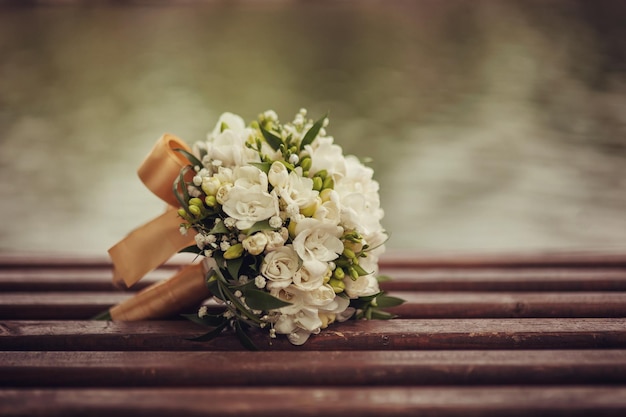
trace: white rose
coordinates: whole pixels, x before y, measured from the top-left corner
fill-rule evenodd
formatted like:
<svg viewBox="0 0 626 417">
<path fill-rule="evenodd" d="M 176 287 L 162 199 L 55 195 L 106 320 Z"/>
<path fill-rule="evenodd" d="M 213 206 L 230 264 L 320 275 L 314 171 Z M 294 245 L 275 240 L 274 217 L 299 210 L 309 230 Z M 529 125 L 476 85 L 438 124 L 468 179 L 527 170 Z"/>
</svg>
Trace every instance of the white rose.
<svg viewBox="0 0 626 417">
<path fill-rule="evenodd" d="M 244 230 L 253 226 L 256 222 L 268 219 L 273 216 L 278 214 L 278 203 L 276 199 L 268 193 L 263 191 L 260 185 L 254 185 L 249 188 L 245 188 L 237 186 L 232 187 L 228 192 L 222 207 L 225 213 L 236 220 L 236 227 L 240 230 Z"/>
<path fill-rule="evenodd" d="M 335 201 L 330 200 L 325 202 L 318 206 L 313 216 L 314 218 L 323 221 L 321 222 L 329 223 L 335 225 L 339 225 L 341 218 L 341 209 L 339 204 Z"/>
<path fill-rule="evenodd" d="M 265 234 L 259 232 L 245 238 L 242 242 L 242 247 L 249 253 L 253 255 L 258 255 L 264 251 L 268 240 Z"/>
<path fill-rule="evenodd" d="M 343 279 L 346 286 L 345 290 L 347 295 L 351 298 L 356 298 L 362 296 L 367 296 L 375 294 L 380 291 L 377 280 L 373 275 L 367 275 L 363 276 L 360 276 L 357 280 L 353 280 L 349 278 Z"/>
<path fill-rule="evenodd" d="M 343 232 L 342 228 L 313 218 L 304 218 L 296 224 L 295 231 L 295 238 L 293 241 L 293 247 L 303 261 L 318 260 L 316 261 L 327 262 L 336 259 L 343 251 L 344 246 L 342 242 L 339 238 Z"/>
<path fill-rule="evenodd" d="M 265 230 L 261 232 L 266 236 L 267 240 L 265 250 L 268 252 L 273 251 L 283 246 L 286 240 L 283 234 L 277 231 Z"/>
<path fill-rule="evenodd" d="M 307 291 L 315 290 L 316 289 L 323 285 L 325 275 L 328 269 L 327 263 L 313 261 L 306 261 L 293 277 L 293 285 L 298 288 Z"/>
<path fill-rule="evenodd" d="M 231 113 L 224 113 L 219 119 L 206 144 L 207 154 L 210 159 L 220 161 L 224 167 L 243 166 L 250 162 L 259 162 L 260 158 L 257 152 L 245 146 L 246 141 L 254 134 L 253 130 L 245 127 L 245 123 L 242 118 Z"/>
<path fill-rule="evenodd" d="M 323 284 L 314 290 L 311 291 L 307 291 L 305 300 L 308 305 L 315 306 L 321 309 L 327 310 L 329 305 L 331 305 L 337 296 L 331 286 L 327 284 Z M 332 305 L 331 307 L 335 307 L 337 305 Z"/>
<path fill-rule="evenodd" d="M 289 173 L 285 186 L 275 188 L 287 207 L 292 206 L 301 209 L 308 207 L 316 203 L 319 192 L 313 189 L 313 180 L 302 176 L 301 168 L 297 168 L 297 169 Z"/>
<path fill-rule="evenodd" d="M 269 181 L 272 186 L 282 188 L 286 186 L 288 179 L 289 174 L 284 164 L 276 160 L 271 166 L 268 175 Z"/>
<path fill-rule="evenodd" d="M 255 185 L 259 185 L 262 191 L 267 192 L 268 188 L 268 178 L 266 173 L 253 166 L 248 165 L 246 166 L 238 167 L 233 171 L 233 175 L 234 185 L 244 188 L 250 188 Z"/>
<path fill-rule="evenodd" d="M 300 267 L 300 261 L 297 254 L 291 246 L 287 245 L 268 253 L 264 258 L 260 268 L 260 273 L 270 281 L 267 285 L 272 289 L 280 289 L 289 286 L 292 282 L 293 277 Z"/>
<path fill-rule="evenodd" d="M 333 144 L 333 137 L 318 137 L 312 144 L 305 146 L 305 150 L 309 153 L 312 161 L 311 169 L 308 171 L 312 174 L 325 169 L 335 179 L 342 177 L 346 172 L 346 161 L 341 147 L 337 145 Z"/>
<path fill-rule="evenodd" d="M 270 294 L 275 297 L 283 301 L 290 303 L 291 304 L 280 308 L 279 311 L 282 315 L 296 315 L 301 309 L 305 307 L 305 292 L 297 288 L 293 285 L 289 285 L 279 288 L 275 287 L 270 289 Z"/>
</svg>

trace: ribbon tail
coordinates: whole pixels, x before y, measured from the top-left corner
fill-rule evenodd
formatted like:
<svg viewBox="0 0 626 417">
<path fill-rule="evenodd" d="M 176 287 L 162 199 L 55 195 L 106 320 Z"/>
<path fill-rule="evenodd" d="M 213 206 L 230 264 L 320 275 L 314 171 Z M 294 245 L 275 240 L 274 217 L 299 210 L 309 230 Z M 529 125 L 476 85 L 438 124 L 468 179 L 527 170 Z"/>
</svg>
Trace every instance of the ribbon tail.
<svg viewBox="0 0 626 417">
<path fill-rule="evenodd" d="M 181 234 L 179 230 L 180 220 L 176 210 L 170 209 L 163 214 L 133 231 L 125 238 L 108 250 L 114 266 L 113 275 L 113 281 L 116 285 L 130 287 L 142 278 L 147 273 L 166 262 L 173 254 L 194 243 L 194 239 Z"/>
<path fill-rule="evenodd" d="M 134 321 L 163 318 L 198 305 L 211 295 L 205 284 L 206 268 L 201 264 L 193 264 L 183 268 L 171 278 L 152 285 L 139 292 L 133 297 L 117 305 L 110 309 L 110 318 L 115 321 Z"/>
</svg>

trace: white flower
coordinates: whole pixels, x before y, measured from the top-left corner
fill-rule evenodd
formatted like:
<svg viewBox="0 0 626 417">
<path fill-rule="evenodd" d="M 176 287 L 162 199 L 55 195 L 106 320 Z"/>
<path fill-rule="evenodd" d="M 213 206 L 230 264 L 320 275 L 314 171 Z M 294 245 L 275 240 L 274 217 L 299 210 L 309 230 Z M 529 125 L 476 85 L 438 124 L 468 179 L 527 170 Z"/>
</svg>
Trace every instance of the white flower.
<svg viewBox="0 0 626 417">
<path fill-rule="evenodd" d="M 311 169 L 309 171 L 312 175 L 322 170 L 326 170 L 336 181 L 346 173 L 346 161 L 341 147 L 337 145 L 333 144 L 333 137 L 319 137 L 311 144 L 304 147 L 311 157 L 312 163 Z"/>
<path fill-rule="evenodd" d="M 222 184 L 219 179 L 215 175 L 210 177 L 202 177 L 201 187 L 205 194 L 215 196 Z"/>
<path fill-rule="evenodd" d="M 256 222 L 268 219 L 273 216 L 278 214 L 278 203 L 273 196 L 268 193 L 263 191 L 261 185 L 253 185 L 248 188 L 235 186 L 228 192 L 227 198 L 222 207 L 225 213 L 237 220 L 236 227 L 240 230 L 244 230 L 253 226 Z"/>
<path fill-rule="evenodd" d="M 327 262 L 336 259 L 343 251 L 343 243 L 339 238 L 342 233 L 342 228 L 313 218 L 304 218 L 296 224 L 295 231 L 296 238 L 292 241 L 294 249 L 303 261 L 318 260 L 316 261 Z"/>
<path fill-rule="evenodd" d="M 264 277 L 271 281 L 267 284 L 271 288 L 285 288 L 291 284 L 293 276 L 300 267 L 300 261 L 297 254 L 291 245 L 287 245 L 270 252 L 265 256 L 261 264 L 260 271 Z"/>
<path fill-rule="evenodd" d="M 310 261 L 306 261 L 298 271 L 293 275 L 293 285 L 298 288 L 305 291 L 311 291 L 316 289 L 323 285 L 324 276 L 328 270 L 328 266 L 324 262 Z"/>
<path fill-rule="evenodd" d="M 267 242 L 265 247 L 265 251 L 268 252 L 273 251 L 283 246 L 288 236 L 280 232 L 269 230 L 265 230 L 261 232 L 267 237 Z M 285 229 L 287 228 L 282 228 Z"/>
<path fill-rule="evenodd" d="M 300 210 L 310 206 L 315 203 L 319 192 L 313 189 L 313 180 L 302 176 L 301 168 L 298 167 L 296 170 L 290 172 L 287 179 L 287 183 L 282 187 L 276 187 L 280 196 L 284 200 L 286 207 L 298 207 Z"/>
<path fill-rule="evenodd" d="M 249 137 L 255 133 L 252 130 L 245 127 L 245 123 L 240 116 L 229 113 L 224 113 L 219 119 L 213 131 L 209 136 L 206 146 L 209 157 L 213 160 L 220 161 L 222 166 L 230 167 L 237 166 L 243 166 L 250 162 L 259 162 L 259 158 L 258 153 L 253 150 L 246 147 L 245 144 Z"/>
<path fill-rule="evenodd" d="M 343 280 L 346 286 L 345 290 L 347 295 L 351 298 L 355 298 L 363 296 L 367 296 L 375 294 L 379 292 L 379 288 L 378 283 L 376 279 L 373 275 L 367 275 L 363 276 L 360 276 L 357 280 L 353 280 L 349 278 Z"/>
<path fill-rule="evenodd" d="M 265 287 L 266 285 L 266 280 L 263 276 L 259 275 L 255 278 L 255 285 L 256 287 L 261 289 Z"/>
<path fill-rule="evenodd" d="M 280 216 L 272 216 L 269 221 L 269 226 L 275 229 L 282 227 L 283 221 Z"/>
<path fill-rule="evenodd" d="M 248 189 L 255 185 L 259 185 L 262 191 L 267 192 L 268 188 L 268 179 L 267 174 L 259 169 L 253 166 L 242 166 L 234 169 L 233 174 L 233 178 L 235 187 L 240 187 Z"/>
<path fill-rule="evenodd" d="M 268 173 L 269 182 L 274 187 L 284 188 L 287 184 L 289 174 L 284 164 L 278 161 L 272 162 L 272 164 Z"/>
<path fill-rule="evenodd" d="M 249 236 L 242 241 L 242 245 L 247 252 L 255 256 L 261 254 L 265 249 L 265 247 L 268 242 L 267 236 L 264 233 L 258 232 L 250 236 Z"/>
<path fill-rule="evenodd" d="M 324 284 L 311 291 L 307 291 L 305 300 L 307 304 L 321 308 L 327 307 L 337 298 L 335 293 L 331 286 L 327 284 Z M 330 307 L 335 307 L 335 305 Z"/>
</svg>

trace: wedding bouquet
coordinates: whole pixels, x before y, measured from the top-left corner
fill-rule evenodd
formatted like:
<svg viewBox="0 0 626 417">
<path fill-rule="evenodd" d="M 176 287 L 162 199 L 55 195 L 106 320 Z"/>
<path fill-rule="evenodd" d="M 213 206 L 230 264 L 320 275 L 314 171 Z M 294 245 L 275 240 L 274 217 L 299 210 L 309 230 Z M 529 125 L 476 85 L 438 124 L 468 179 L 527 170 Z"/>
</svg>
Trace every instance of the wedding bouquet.
<svg viewBox="0 0 626 417">
<path fill-rule="evenodd" d="M 253 327 L 265 329 L 271 338 L 284 333 L 292 344 L 300 345 L 335 321 L 340 322 L 349 318 L 386 319 L 393 316 L 379 309 L 399 305 L 403 301 L 380 292 L 377 276 L 379 256 L 383 253 L 387 235 L 381 225 L 383 211 L 380 206 L 378 183 L 373 178 L 373 170 L 365 166 L 354 156 L 344 156 L 342 150 L 327 133 L 328 117 L 315 121 L 308 119 L 306 110 L 302 109 L 291 122 L 281 124 L 274 111 L 266 111 L 248 126 L 239 115 L 224 113 L 206 141 L 195 143 L 191 149 L 175 148 L 188 162 L 180 170 L 171 189 L 178 205 L 180 234 L 195 242 L 182 251 L 195 253 L 204 258 L 205 284 L 213 298 L 225 307 L 218 314 L 210 314 L 206 305 L 187 318 L 212 328 L 201 340 L 211 339 L 226 329 L 234 329 L 244 345 L 254 348 L 247 331 Z"/>
</svg>

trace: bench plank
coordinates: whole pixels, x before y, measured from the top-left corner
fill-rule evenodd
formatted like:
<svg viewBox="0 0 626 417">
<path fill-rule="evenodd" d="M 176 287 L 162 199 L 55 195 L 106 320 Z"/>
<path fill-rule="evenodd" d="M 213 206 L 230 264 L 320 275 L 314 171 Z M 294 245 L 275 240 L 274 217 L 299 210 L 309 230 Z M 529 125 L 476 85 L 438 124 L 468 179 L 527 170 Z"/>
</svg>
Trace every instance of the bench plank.
<svg viewBox="0 0 626 417">
<path fill-rule="evenodd" d="M 278 356 L 272 352 L 145 352 L 0 352 L 1 385 L 13 387 L 26 387 L 189 386 L 213 386 L 217 380 L 221 386 L 290 386 L 425 385 L 514 384 L 626 384 L 626 350 L 599 350 L 449 351 L 310 351 L 306 352 L 294 351 L 283 352 Z"/>
<path fill-rule="evenodd" d="M 479 349 L 545 349 L 626 348 L 626 318 L 561 319 L 543 318 L 542 319 L 399 319 L 388 321 L 350 321 L 333 325 L 319 334 L 311 337 L 304 346 L 294 347 L 283 337 L 270 340 L 266 332 L 259 331 L 251 332 L 251 337 L 262 350 L 332 350 Z M 186 321 L 110 322 L 102 321 L 0 321 L 0 350 L 95 350 L 242 350 L 238 340 L 230 334 L 224 334 L 209 342 L 196 342 L 185 339 L 205 333 L 206 329 Z"/>
<path fill-rule="evenodd" d="M 320 416 L 360 416 L 367 417 L 419 415 L 436 416 L 524 416 L 531 415 L 554 416 L 622 416 L 626 408 L 626 387 L 595 387 L 581 386 L 577 387 L 370 387 L 246 387 L 224 388 L 161 388 L 157 390 L 144 388 L 102 389 L 25 389 L 0 391 L 0 413 L 4 416 L 74 416 L 83 415 L 108 417 L 112 415 L 179 416 Z"/>
<path fill-rule="evenodd" d="M 538 293 L 516 292 L 511 293 L 481 292 L 430 292 L 422 293 L 405 291 L 389 293 L 407 300 L 404 305 L 387 310 L 404 318 L 515 318 L 562 317 L 626 317 L 626 293 L 606 292 L 580 292 L 560 293 L 550 292 Z M 28 293 L 16 292 L 14 293 L 0 293 L 0 319 L 22 319 L 26 320 L 39 319 L 61 320 L 68 319 L 88 319 L 133 295 L 129 292 L 62 292 Z M 220 306 L 212 306 L 212 310 L 219 311 Z"/>
</svg>

